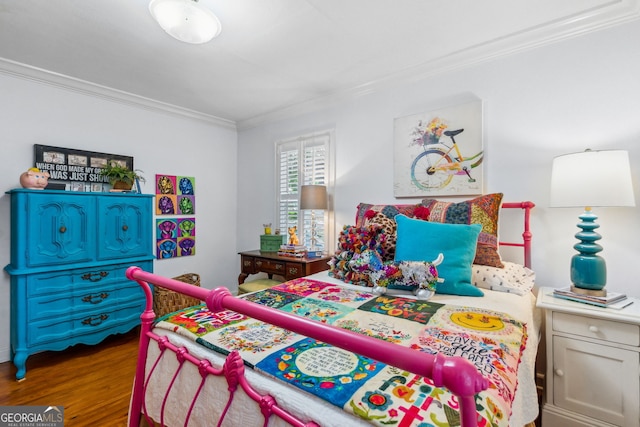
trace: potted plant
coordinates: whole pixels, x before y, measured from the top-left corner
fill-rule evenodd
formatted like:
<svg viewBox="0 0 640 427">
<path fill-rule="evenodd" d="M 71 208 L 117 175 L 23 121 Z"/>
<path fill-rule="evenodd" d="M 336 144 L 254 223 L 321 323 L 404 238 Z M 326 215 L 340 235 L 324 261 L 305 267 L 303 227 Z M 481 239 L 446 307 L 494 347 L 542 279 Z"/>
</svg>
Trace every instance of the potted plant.
<svg viewBox="0 0 640 427">
<path fill-rule="evenodd" d="M 139 174 L 143 171 L 137 170 L 132 170 L 114 161 L 109 161 L 101 171 L 101 175 L 102 175 L 108 178 L 110 183 L 114 189 L 130 190 L 132 187 L 136 179 L 141 182 L 145 182 L 145 178 Z"/>
</svg>

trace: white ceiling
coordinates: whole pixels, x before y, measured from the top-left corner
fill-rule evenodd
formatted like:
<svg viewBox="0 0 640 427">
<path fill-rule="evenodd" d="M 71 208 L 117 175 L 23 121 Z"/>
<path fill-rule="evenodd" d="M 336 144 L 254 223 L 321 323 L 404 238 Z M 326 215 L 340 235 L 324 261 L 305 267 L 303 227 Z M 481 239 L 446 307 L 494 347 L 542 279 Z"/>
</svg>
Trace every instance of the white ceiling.
<svg viewBox="0 0 640 427">
<path fill-rule="evenodd" d="M 199 0 L 218 16 L 223 26 L 221 35 L 205 45 L 192 45 L 179 42 L 163 32 L 150 15 L 147 0 L 0 0 L 0 71 L 50 81 L 203 118 L 240 126 L 255 123 L 293 109 L 302 109 L 370 91 L 402 81 L 409 81 L 638 18 L 638 0 L 484 0 Z"/>
</svg>

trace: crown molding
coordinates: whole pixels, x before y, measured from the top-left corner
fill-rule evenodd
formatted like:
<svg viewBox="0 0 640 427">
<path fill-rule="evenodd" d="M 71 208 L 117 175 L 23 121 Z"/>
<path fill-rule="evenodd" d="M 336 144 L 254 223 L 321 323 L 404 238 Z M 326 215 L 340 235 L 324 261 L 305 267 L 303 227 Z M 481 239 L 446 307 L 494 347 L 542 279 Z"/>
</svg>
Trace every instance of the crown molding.
<svg viewBox="0 0 640 427">
<path fill-rule="evenodd" d="M 515 54 L 633 21 L 640 18 L 640 0 L 611 0 L 599 6 L 578 14 L 530 28 L 466 48 L 374 81 L 315 99 L 284 107 L 265 114 L 237 122 L 238 130 L 249 129 L 271 121 L 282 120 L 330 107 L 342 102 L 396 86 L 414 83 L 438 75 L 470 67 L 485 62 Z"/>
<path fill-rule="evenodd" d="M 65 75 L 5 59 L 0 57 L 0 73 L 14 77 L 39 83 L 96 98 L 157 112 L 195 119 L 231 129 L 236 130 L 236 122 L 185 108 L 129 93 Z"/>
<path fill-rule="evenodd" d="M 249 129 L 268 122 L 288 119 L 334 106 L 340 103 L 396 86 L 410 84 L 444 73 L 451 72 L 496 59 L 526 51 L 636 20 L 640 17 L 640 0 L 611 0 L 589 10 L 475 45 L 370 82 L 310 100 L 284 106 L 267 113 L 237 122 L 111 88 L 39 68 L 0 58 L 0 73 L 19 78 L 130 106 L 202 121 L 233 130 Z"/>
</svg>

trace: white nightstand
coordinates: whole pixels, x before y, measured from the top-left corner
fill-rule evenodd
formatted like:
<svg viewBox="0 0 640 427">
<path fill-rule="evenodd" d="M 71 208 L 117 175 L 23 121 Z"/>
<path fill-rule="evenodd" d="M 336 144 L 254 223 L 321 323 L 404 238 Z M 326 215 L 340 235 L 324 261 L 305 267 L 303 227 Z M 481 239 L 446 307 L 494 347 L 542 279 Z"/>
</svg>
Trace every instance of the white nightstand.
<svg viewBox="0 0 640 427">
<path fill-rule="evenodd" d="M 545 325 L 547 365 L 545 401 L 542 412 L 542 427 L 589 427 L 615 426 L 636 427 L 640 426 L 640 299 L 632 298 L 633 304 L 621 310 L 602 308 L 552 297 L 553 288 L 541 288 L 538 295 L 537 306 L 545 310 Z"/>
</svg>

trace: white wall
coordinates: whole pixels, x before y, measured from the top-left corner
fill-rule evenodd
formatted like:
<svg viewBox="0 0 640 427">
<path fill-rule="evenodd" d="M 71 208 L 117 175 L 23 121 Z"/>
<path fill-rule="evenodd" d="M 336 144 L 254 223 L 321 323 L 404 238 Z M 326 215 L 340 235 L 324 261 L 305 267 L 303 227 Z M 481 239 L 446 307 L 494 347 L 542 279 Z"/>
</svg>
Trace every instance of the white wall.
<svg viewBox="0 0 640 427">
<path fill-rule="evenodd" d="M 640 40 L 640 25 L 638 21 L 496 60 L 396 88 L 381 91 L 352 100 L 322 111 L 263 125 L 239 132 L 239 217 L 238 248 L 243 249 L 256 248 L 260 224 L 274 219 L 273 144 L 276 140 L 330 127 L 336 130 L 336 164 L 337 178 L 334 202 L 337 228 L 352 223 L 357 202 L 384 203 L 412 201 L 393 197 L 393 119 L 460 103 L 475 97 L 484 101 L 485 192 L 504 192 L 506 201 L 532 200 L 536 205 L 532 220 L 534 237 L 533 266 L 536 271 L 539 285 L 560 287 L 569 285 L 569 262 L 574 250 L 579 210 L 548 208 L 551 163 L 554 156 L 586 149 L 629 149 L 637 203 L 640 204 L 640 119 L 640 52 L 631 40 Z M 600 216 L 603 251 L 608 267 L 608 289 L 640 297 L 640 292 L 632 265 L 640 258 L 640 231 L 637 221 L 640 208 L 602 208 L 596 211 Z"/>
<path fill-rule="evenodd" d="M 235 129 L 119 103 L 0 73 L 0 145 L 3 163 L 0 173 L 0 264 L 4 268 L 10 261 L 10 238 L 9 197 L 3 192 L 19 186 L 19 175 L 34 164 L 33 144 L 39 144 L 134 156 L 135 168 L 142 169 L 147 180 L 142 192 L 154 194 L 154 179 L 156 174 L 164 174 L 194 176 L 196 180 L 196 256 L 155 261 L 155 273 L 171 277 L 190 272 L 200 273 L 203 287 L 227 286 L 234 292 L 237 288 L 239 261 L 236 251 L 236 193 L 237 136 Z M 9 360 L 9 308 L 10 290 L 8 274 L 4 270 L 0 280 L 0 361 Z"/>
<path fill-rule="evenodd" d="M 640 25 L 635 22 L 404 86 L 367 95 L 323 111 L 274 122 L 240 132 L 212 124 L 126 105 L 0 73 L 0 146 L 4 162 L 0 172 L 3 191 L 18 187 L 18 176 L 33 163 L 33 143 L 130 155 L 149 180 L 142 191 L 152 194 L 155 173 L 196 176 L 197 191 L 197 254 L 193 257 L 155 262 L 156 273 L 172 277 L 186 272 L 200 272 L 205 287 L 227 286 L 235 291 L 239 266 L 236 250 L 257 249 L 262 224 L 274 219 L 274 140 L 335 127 L 337 183 L 334 200 L 337 228 L 352 221 L 358 201 L 383 203 L 400 201 L 393 197 L 393 119 L 463 102 L 473 96 L 483 99 L 485 107 L 486 192 L 502 191 L 507 201 L 533 200 L 537 205 L 533 215 L 534 246 L 533 261 L 540 285 L 565 286 L 568 281 L 568 270 L 579 211 L 548 208 L 548 191 L 551 163 L 553 156 L 585 149 L 626 149 L 630 151 L 637 200 L 640 204 L 640 151 L 636 147 L 640 139 L 640 52 L 631 41 L 640 39 Z M 640 257 L 640 231 L 636 224 L 640 208 L 599 209 L 603 250 L 609 269 L 609 289 L 640 297 L 631 265 Z M 0 284 L 0 362 L 9 358 L 9 276 L 4 272 Z M 0 265 L 9 264 L 9 198 L 0 192 Z"/>
</svg>

